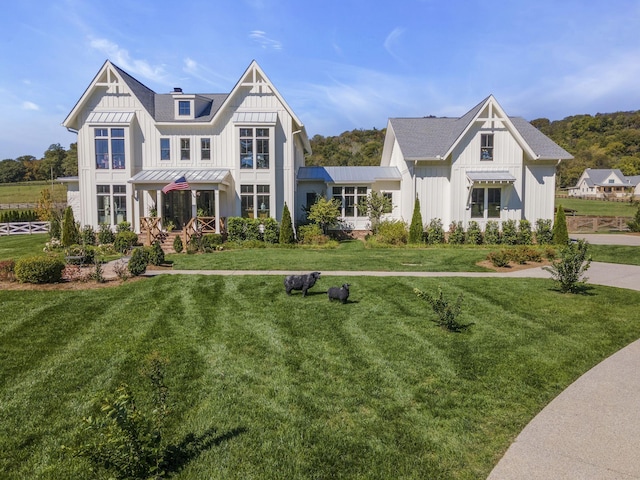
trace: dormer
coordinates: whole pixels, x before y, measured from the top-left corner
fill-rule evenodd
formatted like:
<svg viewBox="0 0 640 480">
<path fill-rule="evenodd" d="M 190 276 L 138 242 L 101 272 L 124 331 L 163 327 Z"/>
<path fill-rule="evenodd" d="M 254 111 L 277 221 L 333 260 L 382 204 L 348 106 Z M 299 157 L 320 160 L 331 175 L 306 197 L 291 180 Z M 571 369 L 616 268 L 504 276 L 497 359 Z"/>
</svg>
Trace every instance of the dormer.
<svg viewBox="0 0 640 480">
<path fill-rule="evenodd" d="M 194 113 L 195 111 L 195 99 L 196 95 L 192 94 L 184 94 L 181 88 L 176 87 L 172 93 L 174 101 L 174 114 L 176 120 L 193 120 L 195 117 Z"/>
</svg>

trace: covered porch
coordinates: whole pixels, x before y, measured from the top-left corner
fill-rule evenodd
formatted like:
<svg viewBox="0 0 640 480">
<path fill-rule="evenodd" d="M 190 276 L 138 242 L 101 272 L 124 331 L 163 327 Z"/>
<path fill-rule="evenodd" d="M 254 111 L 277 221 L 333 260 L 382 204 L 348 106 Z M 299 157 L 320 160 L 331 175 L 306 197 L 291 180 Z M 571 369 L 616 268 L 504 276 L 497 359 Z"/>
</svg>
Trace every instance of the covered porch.
<svg viewBox="0 0 640 480">
<path fill-rule="evenodd" d="M 149 244 L 162 239 L 167 232 L 179 231 L 185 246 L 195 233 L 223 233 L 225 229 L 225 217 L 223 205 L 227 203 L 226 197 L 231 181 L 231 173 L 225 169 L 163 169 L 161 170 L 143 170 L 127 181 L 132 185 L 137 206 L 133 213 L 137 233 L 145 235 L 144 243 Z M 163 189 L 180 177 L 184 177 L 187 182 L 163 193 Z"/>
</svg>

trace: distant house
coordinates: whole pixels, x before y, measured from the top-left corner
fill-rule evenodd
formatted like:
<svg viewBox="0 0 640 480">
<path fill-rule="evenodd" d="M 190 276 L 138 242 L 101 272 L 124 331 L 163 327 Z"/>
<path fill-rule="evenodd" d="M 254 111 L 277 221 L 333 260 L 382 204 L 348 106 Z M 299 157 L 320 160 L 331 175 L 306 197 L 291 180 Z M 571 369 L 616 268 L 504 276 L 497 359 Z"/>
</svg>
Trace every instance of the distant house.
<svg viewBox="0 0 640 480">
<path fill-rule="evenodd" d="M 587 168 L 582 174 L 575 186 L 568 189 L 568 195 L 577 197 L 606 198 L 616 198 L 625 197 L 631 195 L 640 195 L 640 176 L 626 176 L 618 169 L 595 169 Z"/>
<path fill-rule="evenodd" d="M 424 223 L 438 217 L 447 228 L 450 222 L 489 221 L 553 219 L 556 166 L 559 161 L 573 157 L 522 118 L 508 117 L 493 96 L 489 96 L 460 118 L 393 118 L 389 120 L 380 167 L 327 167 L 305 166 L 305 155 L 312 151 L 304 126 L 256 62 L 252 62 L 229 94 L 188 94 L 177 88 L 171 93 L 156 93 L 107 60 L 62 124 L 78 134 L 79 178 L 62 179 L 73 186 L 68 190 L 75 215 L 82 225 L 114 225 L 127 220 L 137 232 L 162 229 L 170 222 L 179 229 L 194 229 L 196 216 L 213 231 L 222 231 L 226 217 L 280 218 L 286 202 L 297 225 L 305 220 L 307 210 L 319 196 L 336 199 L 341 206 L 341 229 L 363 232 L 369 228 L 369 218 L 356 206 L 374 190 L 390 198 L 393 208 L 385 217 L 410 221 L 416 196 L 420 201 Z M 163 188 L 184 176 L 179 188 L 163 193 Z"/>
</svg>

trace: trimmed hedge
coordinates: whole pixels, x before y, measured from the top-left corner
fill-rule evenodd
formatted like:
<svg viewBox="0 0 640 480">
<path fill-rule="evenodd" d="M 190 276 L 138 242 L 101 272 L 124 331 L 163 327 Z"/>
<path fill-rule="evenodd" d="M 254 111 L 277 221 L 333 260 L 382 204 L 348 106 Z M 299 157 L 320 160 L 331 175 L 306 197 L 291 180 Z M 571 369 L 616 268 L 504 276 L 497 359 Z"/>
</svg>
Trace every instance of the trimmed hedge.
<svg viewBox="0 0 640 480">
<path fill-rule="evenodd" d="M 19 282 L 39 284 L 48 283 L 59 283 L 62 279 L 62 274 L 65 267 L 63 260 L 57 257 L 41 256 L 31 256 L 22 258 L 16 261 L 14 272 L 16 278 Z"/>
</svg>

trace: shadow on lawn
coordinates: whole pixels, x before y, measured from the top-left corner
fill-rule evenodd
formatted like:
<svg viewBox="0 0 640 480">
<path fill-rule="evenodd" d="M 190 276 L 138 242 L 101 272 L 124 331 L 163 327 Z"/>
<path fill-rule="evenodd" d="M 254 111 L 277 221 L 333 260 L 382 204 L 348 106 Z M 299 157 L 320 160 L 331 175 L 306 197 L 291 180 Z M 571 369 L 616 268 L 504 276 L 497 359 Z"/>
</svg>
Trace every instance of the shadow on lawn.
<svg viewBox="0 0 640 480">
<path fill-rule="evenodd" d="M 188 464 L 205 451 L 222 443 L 230 440 L 246 432 L 247 428 L 241 427 L 235 428 L 224 433 L 218 435 L 216 429 L 212 427 L 199 436 L 192 433 L 185 436 L 179 443 L 170 445 L 167 448 L 164 456 L 165 462 L 165 471 L 167 475 L 175 474 L 180 471 Z"/>
</svg>

